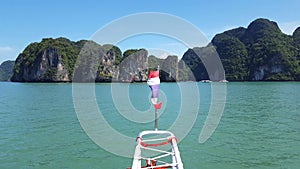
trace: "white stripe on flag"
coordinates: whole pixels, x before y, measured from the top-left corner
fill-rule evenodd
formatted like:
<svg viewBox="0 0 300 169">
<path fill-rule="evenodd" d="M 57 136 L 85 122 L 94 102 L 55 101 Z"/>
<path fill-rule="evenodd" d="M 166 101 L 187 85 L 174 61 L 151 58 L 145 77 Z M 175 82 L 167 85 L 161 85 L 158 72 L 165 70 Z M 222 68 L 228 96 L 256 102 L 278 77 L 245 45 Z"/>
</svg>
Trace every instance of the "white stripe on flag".
<svg viewBox="0 0 300 169">
<path fill-rule="evenodd" d="M 152 78 L 148 79 L 147 84 L 150 85 L 155 85 L 160 84 L 160 78 L 158 77 L 154 77 L 156 78 Z"/>
</svg>

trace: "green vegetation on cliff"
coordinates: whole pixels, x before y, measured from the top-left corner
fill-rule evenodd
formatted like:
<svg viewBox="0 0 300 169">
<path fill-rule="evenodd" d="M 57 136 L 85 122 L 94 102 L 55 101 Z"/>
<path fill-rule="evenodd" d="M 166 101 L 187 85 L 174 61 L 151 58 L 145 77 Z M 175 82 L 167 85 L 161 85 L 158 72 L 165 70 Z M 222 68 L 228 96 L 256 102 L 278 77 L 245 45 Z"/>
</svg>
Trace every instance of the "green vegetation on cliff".
<svg viewBox="0 0 300 169">
<path fill-rule="evenodd" d="M 195 47 L 186 51 L 180 60 L 175 56 L 169 56 L 165 59 L 159 59 L 152 55 L 148 57 L 148 51 L 145 49 L 131 49 L 127 50 L 123 53 L 117 46 L 109 45 L 100 45 L 92 41 L 83 40 L 76 42 L 71 41 L 65 38 L 46 38 L 39 42 L 32 43 L 26 47 L 24 51 L 19 55 L 15 63 L 12 81 L 72 81 L 75 68 L 78 80 L 88 81 L 94 79 L 97 81 L 110 81 L 113 79 L 123 81 L 127 81 L 133 78 L 143 82 L 146 79 L 147 69 L 160 66 L 162 81 L 197 81 L 209 79 L 215 81 L 226 79 L 230 81 L 259 81 L 300 80 L 300 27 L 295 30 L 292 36 L 282 33 L 276 22 L 260 18 L 250 23 L 247 28 L 240 27 L 218 34 L 212 39 L 211 43 L 204 47 Z M 0 78 L 6 74 L 0 68 Z M 221 64 L 215 62 L 221 62 L 223 66 L 217 66 Z"/>
<path fill-rule="evenodd" d="M 237 80 L 290 80 L 299 80 L 299 65 L 300 61 L 297 55 L 297 47 L 299 51 L 299 40 L 297 43 L 297 34 L 294 38 L 281 32 L 281 31 L 276 23 L 265 19 L 257 19 L 250 24 L 247 28 L 239 28 L 227 31 L 217 35 L 213 38 L 212 42 L 216 47 L 225 69 L 227 79 L 232 81 Z"/>
<path fill-rule="evenodd" d="M 16 76 L 20 75 L 24 73 L 24 67 L 31 69 L 35 69 L 33 68 L 39 65 L 37 65 L 38 60 L 43 56 L 48 49 L 52 49 L 57 52 L 57 54 L 61 56 L 65 67 L 68 72 L 68 73 L 71 78 L 78 54 L 85 43 L 86 41 L 73 42 L 68 39 L 64 38 L 59 38 L 55 39 L 51 38 L 44 38 L 40 43 L 36 42 L 32 43 L 26 47 L 24 51 L 19 55 L 16 61 L 14 69 L 14 73 L 13 80 L 18 78 Z M 50 74 L 47 74 L 46 77 L 49 77 Z"/>
<path fill-rule="evenodd" d="M 96 43 L 91 41 L 83 40 L 76 42 L 71 41 L 65 38 L 59 38 L 55 39 L 51 38 L 45 38 L 40 42 L 32 43 L 26 47 L 24 51 L 19 55 L 15 63 L 14 72 L 12 80 L 13 81 L 72 81 L 74 70 L 77 64 L 86 68 L 91 62 L 92 56 L 99 58 L 98 60 L 103 60 L 103 62 L 109 61 L 111 59 L 115 60 L 114 65 L 118 65 L 121 61 L 122 57 L 122 52 L 118 47 L 111 45 L 104 45 L 102 46 Z M 101 63 L 92 62 L 96 67 L 102 68 Z M 78 56 L 83 56 L 79 59 L 78 61 Z M 98 71 L 103 74 L 101 70 Z"/>
</svg>

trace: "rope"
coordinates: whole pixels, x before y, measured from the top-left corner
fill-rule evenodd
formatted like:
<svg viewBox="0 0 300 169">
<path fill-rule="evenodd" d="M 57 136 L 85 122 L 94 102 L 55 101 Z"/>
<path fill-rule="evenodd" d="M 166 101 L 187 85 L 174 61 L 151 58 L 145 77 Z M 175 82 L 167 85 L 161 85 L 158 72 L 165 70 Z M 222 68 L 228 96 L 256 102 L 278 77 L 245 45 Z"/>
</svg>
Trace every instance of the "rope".
<svg viewBox="0 0 300 169">
<path fill-rule="evenodd" d="M 154 143 L 152 144 L 148 143 L 144 143 L 142 139 L 143 138 L 138 137 L 137 139 L 140 139 L 140 144 L 144 147 L 150 147 L 148 146 L 155 147 L 165 145 L 169 143 L 174 139 L 176 140 L 176 143 L 177 141 L 176 137 L 172 137 L 167 140 L 167 141 L 159 143 Z"/>
</svg>

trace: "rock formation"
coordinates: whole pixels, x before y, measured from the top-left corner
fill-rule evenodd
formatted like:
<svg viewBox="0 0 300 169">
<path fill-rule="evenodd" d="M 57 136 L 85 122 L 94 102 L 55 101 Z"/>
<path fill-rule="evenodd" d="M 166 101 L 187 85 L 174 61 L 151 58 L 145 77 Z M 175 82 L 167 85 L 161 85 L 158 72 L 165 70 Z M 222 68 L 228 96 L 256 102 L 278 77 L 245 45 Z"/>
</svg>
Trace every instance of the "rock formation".
<svg viewBox="0 0 300 169">
<path fill-rule="evenodd" d="M 68 82 L 72 81 L 81 82 L 107 82 L 116 81 L 121 82 L 146 81 L 148 70 L 160 66 L 162 81 L 199 81 L 209 79 L 213 81 L 227 80 L 232 81 L 264 81 L 287 80 L 300 80 L 300 27 L 296 29 L 292 36 L 282 33 L 276 22 L 260 18 L 250 23 L 247 28 L 240 27 L 226 31 L 216 35 L 208 45 L 203 47 L 196 47 L 187 50 L 179 61 L 177 56 L 169 56 L 165 59 L 160 59 L 153 56 L 148 56 L 148 51 L 145 49 L 131 49 L 127 50 L 122 54 L 121 50 L 116 46 L 110 45 L 101 45 L 91 41 L 83 40 L 76 42 L 71 41 L 65 38 L 46 38 L 41 41 L 30 44 L 26 48 L 18 57 L 15 63 L 13 75 L 10 80 L 20 82 Z"/>
<path fill-rule="evenodd" d="M 14 61 L 7 61 L 3 62 L 0 66 L 0 81 L 9 81 L 13 73 Z"/>
</svg>

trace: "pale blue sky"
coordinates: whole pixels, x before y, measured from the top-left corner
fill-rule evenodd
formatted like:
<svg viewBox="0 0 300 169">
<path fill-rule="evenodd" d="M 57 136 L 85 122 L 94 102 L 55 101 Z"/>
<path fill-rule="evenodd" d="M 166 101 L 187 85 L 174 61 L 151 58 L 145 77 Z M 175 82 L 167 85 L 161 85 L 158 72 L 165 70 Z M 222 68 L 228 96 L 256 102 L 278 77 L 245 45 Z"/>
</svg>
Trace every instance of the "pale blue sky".
<svg viewBox="0 0 300 169">
<path fill-rule="evenodd" d="M 12 60 L 16 59 L 17 55 L 23 51 L 26 46 L 32 42 L 39 42 L 44 38 L 51 37 L 55 38 L 60 37 L 65 37 L 71 40 L 75 41 L 83 39 L 89 39 L 96 31 L 115 20 L 128 15 L 143 12 L 159 12 L 171 14 L 181 18 L 195 25 L 210 40 L 216 34 L 232 28 L 235 28 L 240 26 L 247 27 L 249 23 L 258 18 L 266 18 L 271 20 L 277 22 L 283 32 L 290 34 L 300 25 L 300 14 L 299 10 L 300 0 L 205 0 L 111 0 L 105 1 L 95 0 L 73 1 L 53 0 L 49 1 L 33 0 L 4 0 L 0 2 L 0 63 L 6 60 Z M 131 48 L 145 48 L 169 51 L 170 54 L 176 54 L 180 57 L 186 49 L 178 44 L 170 45 L 175 40 L 162 37 L 152 37 L 148 35 L 144 37 L 134 37 L 119 44 L 122 51 Z"/>
</svg>

